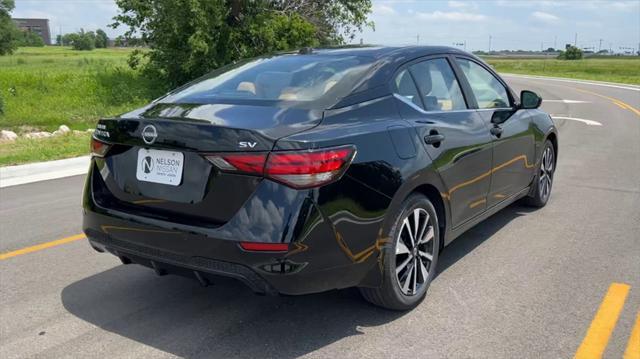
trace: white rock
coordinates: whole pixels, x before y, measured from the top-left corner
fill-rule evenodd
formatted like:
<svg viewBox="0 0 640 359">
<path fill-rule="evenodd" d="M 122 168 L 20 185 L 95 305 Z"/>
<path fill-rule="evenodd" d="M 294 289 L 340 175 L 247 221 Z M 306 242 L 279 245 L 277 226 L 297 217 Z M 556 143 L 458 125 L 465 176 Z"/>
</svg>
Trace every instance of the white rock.
<svg viewBox="0 0 640 359">
<path fill-rule="evenodd" d="M 95 132 L 95 129 L 87 129 L 86 131 L 87 133 L 91 133 Z"/>
<path fill-rule="evenodd" d="M 34 139 L 51 137 L 52 135 L 51 133 L 43 131 L 39 132 L 34 132 L 28 133 L 24 135 L 25 138 Z"/>
<path fill-rule="evenodd" d="M 56 130 L 63 134 L 65 133 L 69 133 L 71 131 L 69 127 L 65 125 L 60 125 L 62 126 L 59 126 L 58 130 Z"/>
<path fill-rule="evenodd" d="M 85 133 L 85 132 L 77 130 L 73 130 L 73 134 L 76 135 L 80 135 Z"/>
<path fill-rule="evenodd" d="M 12 142 L 16 140 L 18 136 L 17 135 L 15 132 L 7 130 L 1 130 L 0 136 L 0 140 L 3 141 Z"/>
</svg>

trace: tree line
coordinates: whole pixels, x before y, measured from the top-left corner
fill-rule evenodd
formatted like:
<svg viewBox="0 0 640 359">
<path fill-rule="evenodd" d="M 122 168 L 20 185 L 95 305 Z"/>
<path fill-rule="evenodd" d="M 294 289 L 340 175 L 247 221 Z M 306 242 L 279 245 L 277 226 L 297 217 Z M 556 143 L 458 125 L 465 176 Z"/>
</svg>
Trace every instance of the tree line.
<svg viewBox="0 0 640 359">
<path fill-rule="evenodd" d="M 95 48 L 107 48 L 109 40 L 105 32 L 101 29 L 96 30 L 96 32 L 90 31 L 85 32 L 83 28 L 79 32 L 73 33 L 69 33 L 62 35 L 57 35 L 56 40 L 56 44 L 64 46 L 70 46 L 76 50 L 92 50 Z"/>
</svg>

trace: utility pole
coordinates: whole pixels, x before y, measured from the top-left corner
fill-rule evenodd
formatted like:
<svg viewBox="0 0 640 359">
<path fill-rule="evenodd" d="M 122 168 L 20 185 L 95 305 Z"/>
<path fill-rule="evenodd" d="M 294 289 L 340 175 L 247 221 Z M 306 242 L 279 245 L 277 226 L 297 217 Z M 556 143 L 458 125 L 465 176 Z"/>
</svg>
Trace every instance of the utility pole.
<svg viewBox="0 0 640 359">
<path fill-rule="evenodd" d="M 600 52 L 602 47 L 602 43 L 603 39 L 599 39 L 599 43 L 598 52 Z"/>
<path fill-rule="evenodd" d="M 491 51 L 491 47 L 492 37 L 493 36 L 489 35 L 489 54 Z"/>
<path fill-rule="evenodd" d="M 557 36 L 558 35 L 554 36 L 554 44 L 553 48 L 556 49 L 557 49 Z"/>
<path fill-rule="evenodd" d="M 577 47 L 577 43 L 578 35 L 576 31 L 574 41 L 574 47 Z"/>
<path fill-rule="evenodd" d="M 417 39 L 417 43 L 419 46 L 420 36 L 418 33 L 416 37 Z"/>
</svg>

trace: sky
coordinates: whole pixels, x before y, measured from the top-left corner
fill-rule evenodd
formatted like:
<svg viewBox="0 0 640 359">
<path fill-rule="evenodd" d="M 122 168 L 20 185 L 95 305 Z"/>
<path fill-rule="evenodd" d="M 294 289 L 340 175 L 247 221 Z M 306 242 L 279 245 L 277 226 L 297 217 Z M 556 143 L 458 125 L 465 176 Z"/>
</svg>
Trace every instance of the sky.
<svg viewBox="0 0 640 359">
<path fill-rule="evenodd" d="M 640 45 L 640 0 L 585 0 L 545 1 L 523 0 L 434 1 L 420 0 L 373 0 L 373 11 L 369 18 L 375 22 L 375 29 L 366 29 L 353 40 L 371 44 L 396 45 L 442 45 L 464 47 L 469 51 L 510 49 L 537 50 L 550 47 L 563 48 L 566 43 L 574 44 L 577 35 L 577 43 L 580 48 L 611 49 L 617 52 L 623 51 L 620 47 L 629 47 L 637 49 Z M 108 27 L 119 10 L 113 0 L 17 0 L 12 17 L 33 17 L 49 19 L 53 39 L 57 34 L 77 31 L 81 28 L 88 30 L 103 29 L 112 38 L 125 32 L 124 28 L 112 29 Z"/>
</svg>

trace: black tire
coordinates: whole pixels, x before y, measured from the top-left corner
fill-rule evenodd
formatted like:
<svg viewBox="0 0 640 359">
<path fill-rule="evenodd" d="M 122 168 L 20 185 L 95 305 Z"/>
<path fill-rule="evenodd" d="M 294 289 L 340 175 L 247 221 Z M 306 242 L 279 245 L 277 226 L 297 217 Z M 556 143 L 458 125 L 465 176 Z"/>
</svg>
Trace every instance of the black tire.
<svg viewBox="0 0 640 359">
<path fill-rule="evenodd" d="M 359 288 L 364 299 L 373 304 L 388 309 L 403 311 L 411 309 L 418 305 L 425 296 L 431 280 L 435 277 L 440 245 L 440 237 L 437 214 L 432 204 L 426 196 L 419 194 L 413 194 L 403 202 L 399 210 L 393 214 L 394 223 L 388 236 L 392 241 L 383 248 L 383 282 L 381 286 L 376 288 Z M 412 237 L 411 232 L 414 227 L 416 211 L 418 215 L 418 229 L 412 232 L 419 234 Z M 423 218 L 427 222 L 422 235 L 420 235 Z M 413 237 L 418 237 L 417 246 L 411 247 Z M 399 276 L 396 273 L 397 265 L 406 265 L 400 269 Z M 402 280 L 403 275 L 407 276 L 404 282 Z M 428 270 L 425 277 L 423 269 Z M 430 254 L 432 261 L 427 261 Z M 406 284 L 401 287 L 401 282 Z M 405 225 L 405 218 L 408 221 Z M 397 259 L 401 263 L 396 263 Z"/>
<path fill-rule="evenodd" d="M 540 208 L 545 206 L 550 198 L 556 166 L 556 157 L 555 150 L 550 140 L 547 140 L 543 149 L 539 165 L 538 166 L 532 189 L 529 195 L 522 200 L 527 205 Z"/>
</svg>

